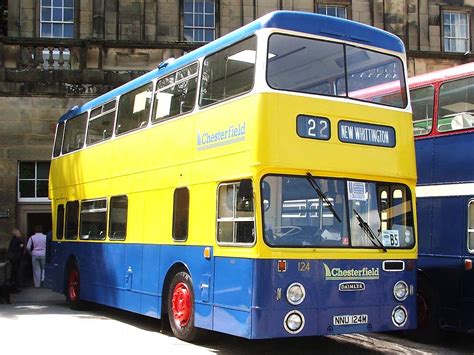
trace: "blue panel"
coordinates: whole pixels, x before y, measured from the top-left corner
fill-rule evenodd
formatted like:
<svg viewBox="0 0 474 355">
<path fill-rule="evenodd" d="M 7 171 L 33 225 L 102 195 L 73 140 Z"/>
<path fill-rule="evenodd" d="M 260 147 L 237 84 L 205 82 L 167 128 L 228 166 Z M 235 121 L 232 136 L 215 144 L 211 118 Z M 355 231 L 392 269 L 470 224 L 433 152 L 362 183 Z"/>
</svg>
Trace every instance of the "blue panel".
<svg viewBox="0 0 474 355">
<path fill-rule="evenodd" d="M 124 299 L 124 308 L 131 311 L 140 312 L 141 308 L 141 302 L 142 278 L 143 248 L 143 244 L 127 244 L 126 247 L 125 272 L 125 281 L 124 288 L 125 286 Z"/>
<path fill-rule="evenodd" d="M 251 320 L 250 311 L 245 311 L 227 308 L 218 307 L 214 307 L 214 328 L 212 329 L 228 334 L 249 338 L 251 333 L 250 330 L 251 324 Z"/>
<path fill-rule="evenodd" d="M 160 249 L 160 245 L 150 245 L 143 248 L 143 261 L 142 284 L 142 290 L 148 293 L 154 294 L 158 295 L 160 292 L 159 287 L 160 269 L 159 265 Z"/>
<path fill-rule="evenodd" d="M 474 139 L 474 132 L 469 133 L 440 136 L 435 139 L 433 157 L 434 161 L 433 166 L 433 182 L 438 183 L 450 183 L 474 181 L 474 155 L 467 152 L 472 152 L 472 148 Z"/>
<path fill-rule="evenodd" d="M 208 303 L 196 303 L 195 306 L 195 324 L 202 328 L 208 329 L 212 329 L 212 325 L 213 319 L 212 320 L 213 309 L 212 305 Z"/>
<path fill-rule="evenodd" d="M 432 138 L 428 138 L 426 139 L 419 139 L 415 141 L 417 167 L 418 181 L 417 180 L 418 185 L 424 185 L 432 183 L 432 169 L 433 147 L 434 143 Z"/>
<path fill-rule="evenodd" d="M 434 254 L 449 255 L 461 255 L 462 245 L 466 243 L 466 234 L 467 230 L 465 220 L 467 214 L 466 210 L 465 197 L 443 197 L 441 198 L 433 198 L 432 240 L 432 251 Z"/>
<path fill-rule="evenodd" d="M 419 254 L 427 254 L 432 252 L 432 223 L 431 225 L 432 217 L 432 198 L 417 198 L 417 208 L 418 228 L 418 232 Z"/>
<path fill-rule="evenodd" d="M 215 275 L 214 298 L 214 302 L 217 306 L 222 305 L 238 308 L 242 310 L 250 310 L 252 297 L 252 278 L 255 260 L 251 259 L 216 257 L 215 260 Z"/>
</svg>

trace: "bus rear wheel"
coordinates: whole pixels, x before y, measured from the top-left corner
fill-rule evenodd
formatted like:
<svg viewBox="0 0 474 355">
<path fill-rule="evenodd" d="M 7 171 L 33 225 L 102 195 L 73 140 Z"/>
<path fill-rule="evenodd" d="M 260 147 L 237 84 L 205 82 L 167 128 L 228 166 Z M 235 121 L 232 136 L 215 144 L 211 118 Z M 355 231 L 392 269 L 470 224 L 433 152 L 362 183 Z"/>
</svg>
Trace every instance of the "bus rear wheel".
<svg viewBox="0 0 474 355">
<path fill-rule="evenodd" d="M 66 286 L 66 294 L 67 300 L 71 309 L 78 310 L 82 308 L 82 303 L 80 297 L 80 275 L 77 266 L 74 264 L 69 267 L 67 275 Z"/>
<path fill-rule="evenodd" d="M 417 290 L 417 319 L 418 327 L 417 332 L 421 340 L 436 338 L 441 335 L 441 330 L 439 326 L 439 304 L 437 295 L 434 291 L 427 279 L 422 277 L 417 280 L 418 285 Z"/>
<path fill-rule="evenodd" d="M 187 272 L 181 271 L 175 275 L 169 287 L 167 307 L 169 321 L 173 334 L 179 339 L 189 342 L 195 341 L 199 336 L 199 330 L 194 325 L 195 312 L 194 307 L 194 296 L 191 278 Z"/>
</svg>

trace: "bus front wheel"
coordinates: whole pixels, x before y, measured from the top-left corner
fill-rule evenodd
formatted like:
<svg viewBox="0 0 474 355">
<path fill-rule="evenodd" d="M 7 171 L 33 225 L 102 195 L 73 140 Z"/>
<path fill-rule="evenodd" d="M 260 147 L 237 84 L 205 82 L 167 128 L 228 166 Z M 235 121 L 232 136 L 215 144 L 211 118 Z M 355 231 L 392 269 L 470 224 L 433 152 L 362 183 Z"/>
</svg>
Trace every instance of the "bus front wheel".
<svg viewBox="0 0 474 355">
<path fill-rule="evenodd" d="M 67 300 L 71 309 L 77 310 L 81 309 L 82 303 L 80 299 L 80 275 L 77 266 L 74 264 L 69 267 L 67 275 L 66 286 L 66 294 Z"/>
<path fill-rule="evenodd" d="M 179 339 L 189 342 L 195 341 L 198 337 L 199 331 L 194 325 L 194 296 L 191 278 L 187 272 L 181 271 L 176 274 L 171 282 L 168 294 L 168 299 L 167 306 L 169 321 L 173 334 Z"/>
</svg>

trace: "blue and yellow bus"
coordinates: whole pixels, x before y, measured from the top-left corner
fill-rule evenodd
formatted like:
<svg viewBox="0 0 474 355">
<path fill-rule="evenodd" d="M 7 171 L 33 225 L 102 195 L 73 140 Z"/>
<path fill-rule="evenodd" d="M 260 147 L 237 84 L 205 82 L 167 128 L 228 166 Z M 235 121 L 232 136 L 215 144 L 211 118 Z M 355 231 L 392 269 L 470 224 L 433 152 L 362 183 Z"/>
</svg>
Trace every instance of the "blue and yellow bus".
<svg viewBox="0 0 474 355">
<path fill-rule="evenodd" d="M 419 304 L 419 327 L 428 330 L 446 329 L 474 332 L 474 272 L 473 268 L 474 252 L 474 156 L 472 152 L 474 137 L 474 62 L 425 74 L 410 78 L 409 83 L 412 101 L 414 130 L 418 172 L 417 200 L 419 215 L 419 280 L 418 284 Z"/>
<path fill-rule="evenodd" d="M 417 256 L 415 198 L 416 171 L 410 107 L 407 100 L 404 44 L 395 35 L 358 23 L 313 13 L 273 12 L 221 38 L 152 71 L 63 115 L 58 122 L 51 166 L 49 194 L 53 205 L 54 228 L 48 267 L 52 289 L 65 294 L 72 308 L 80 307 L 82 301 L 91 301 L 158 318 L 169 319 L 172 331 L 178 338 L 192 342 L 203 328 L 253 339 L 409 329 L 416 327 L 416 260 Z M 390 82 L 397 87 L 395 104 L 381 104 L 360 96 L 361 91 Z"/>
</svg>

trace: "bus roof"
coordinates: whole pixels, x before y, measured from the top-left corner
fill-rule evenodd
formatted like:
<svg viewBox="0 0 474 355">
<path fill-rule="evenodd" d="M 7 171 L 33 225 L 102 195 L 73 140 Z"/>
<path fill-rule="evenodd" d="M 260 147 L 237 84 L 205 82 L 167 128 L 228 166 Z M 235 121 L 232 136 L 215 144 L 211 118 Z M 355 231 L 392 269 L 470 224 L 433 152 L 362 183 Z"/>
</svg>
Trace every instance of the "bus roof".
<svg viewBox="0 0 474 355">
<path fill-rule="evenodd" d="M 408 85 L 413 88 L 426 85 L 434 82 L 441 81 L 445 81 L 450 80 L 455 78 L 467 76 L 469 74 L 474 74 L 474 62 L 469 63 L 453 67 L 414 76 L 408 79 Z"/>
<path fill-rule="evenodd" d="M 405 52 L 403 43 L 397 36 L 376 28 L 356 22 L 335 17 L 312 13 L 289 11 L 277 11 L 268 14 L 222 37 L 178 58 L 174 61 L 163 67 L 155 69 L 117 88 L 94 99 L 80 107 L 76 106 L 72 108 L 59 119 L 60 123 L 109 101 L 124 93 L 146 84 L 155 78 L 163 76 L 177 69 L 193 62 L 199 58 L 213 53 L 254 34 L 258 30 L 265 28 L 275 28 L 311 34 L 368 45 L 387 50 L 403 53 Z"/>
</svg>

